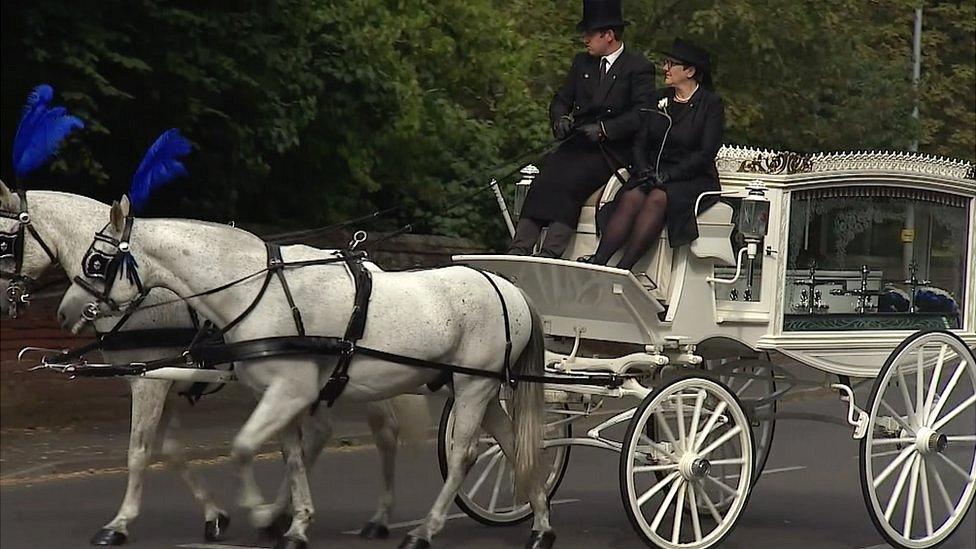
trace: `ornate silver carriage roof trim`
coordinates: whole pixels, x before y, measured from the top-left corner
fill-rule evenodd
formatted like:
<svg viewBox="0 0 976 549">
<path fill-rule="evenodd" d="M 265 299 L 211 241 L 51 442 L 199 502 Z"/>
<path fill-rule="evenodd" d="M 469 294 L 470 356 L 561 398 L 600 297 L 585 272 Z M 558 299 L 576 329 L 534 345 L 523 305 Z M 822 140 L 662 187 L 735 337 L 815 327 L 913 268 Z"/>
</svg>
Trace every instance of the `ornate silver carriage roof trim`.
<svg viewBox="0 0 976 549">
<path fill-rule="evenodd" d="M 806 154 L 793 152 L 725 145 L 720 150 L 716 159 L 718 171 L 725 173 L 751 173 L 769 175 L 811 174 L 815 173 L 838 172 L 878 171 L 917 174 L 958 179 L 976 180 L 976 165 L 970 162 L 919 153 L 887 151 L 859 151 Z"/>
</svg>

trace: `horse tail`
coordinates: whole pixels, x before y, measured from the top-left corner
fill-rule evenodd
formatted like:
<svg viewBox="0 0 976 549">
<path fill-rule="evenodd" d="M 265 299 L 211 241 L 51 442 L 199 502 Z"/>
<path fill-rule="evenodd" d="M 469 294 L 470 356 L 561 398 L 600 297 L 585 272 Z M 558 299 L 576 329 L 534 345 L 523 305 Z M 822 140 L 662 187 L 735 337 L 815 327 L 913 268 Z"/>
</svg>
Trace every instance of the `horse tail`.
<svg viewBox="0 0 976 549">
<path fill-rule="evenodd" d="M 524 495 L 528 494 L 527 490 L 536 483 L 541 463 L 545 398 L 543 383 L 536 382 L 520 381 L 515 390 L 512 416 L 516 454 L 515 473 L 517 493 Z M 531 333 L 528 343 L 521 353 L 513 366 L 513 372 L 518 375 L 539 376 L 544 375 L 545 351 L 543 324 L 541 316 L 528 297 L 522 292 L 529 309 L 531 317 Z"/>
</svg>

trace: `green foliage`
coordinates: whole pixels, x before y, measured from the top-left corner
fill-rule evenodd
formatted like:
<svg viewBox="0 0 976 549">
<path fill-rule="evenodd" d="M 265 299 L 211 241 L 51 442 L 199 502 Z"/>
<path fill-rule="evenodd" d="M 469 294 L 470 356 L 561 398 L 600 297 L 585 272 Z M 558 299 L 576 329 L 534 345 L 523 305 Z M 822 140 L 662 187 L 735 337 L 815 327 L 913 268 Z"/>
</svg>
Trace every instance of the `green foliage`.
<svg viewBox="0 0 976 549">
<path fill-rule="evenodd" d="M 0 144 L 8 152 L 25 94 L 39 82 L 52 82 L 64 103 L 88 122 L 88 130 L 70 142 L 51 171 L 32 183 L 111 199 L 123 192 L 145 148 L 165 128 L 180 127 L 197 148 L 188 163 L 192 177 L 162 192 L 149 213 L 227 220 L 231 218 L 304 227 L 329 223 L 403 203 L 396 216 L 367 227 L 388 229 L 412 220 L 417 231 L 464 235 L 492 244 L 505 237 L 494 201 L 485 189 L 493 167 L 548 142 L 547 104 L 580 44 L 573 28 L 580 15 L 579 0 L 245 0 L 235 3 L 150 0 L 14 0 L 3 3 Z M 727 142 L 804 151 L 843 149 L 906 149 L 918 133 L 922 151 L 973 160 L 976 155 L 976 4 L 973 0 L 926 2 L 919 123 L 912 118 L 911 43 L 914 4 L 905 0 L 627 0 L 626 46 L 656 57 L 679 34 L 713 51 L 716 86 L 727 102 Z"/>
</svg>

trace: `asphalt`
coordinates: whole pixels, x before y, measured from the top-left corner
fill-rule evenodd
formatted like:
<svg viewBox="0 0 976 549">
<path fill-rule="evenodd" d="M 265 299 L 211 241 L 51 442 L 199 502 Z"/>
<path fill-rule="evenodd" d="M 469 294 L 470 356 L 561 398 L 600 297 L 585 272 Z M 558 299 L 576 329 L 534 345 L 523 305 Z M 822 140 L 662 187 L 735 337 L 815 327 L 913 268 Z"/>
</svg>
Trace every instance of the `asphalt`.
<svg viewBox="0 0 976 549">
<path fill-rule="evenodd" d="M 787 420 L 779 421 L 770 460 L 736 528 L 722 548 L 880 549 L 887 546 L 873 527 L 862 499 L 858 476 L 858 448 L 848 428 L 828 424 Z M 398 460 L 397 503 L 390 540 L 364 541 L 353 535 L 370 516 L 379 487 L 377 456 L 370 446 L 358 444 L 364 431 L 361 423 L 340 422 L 340 436 L 346 443 L 327 449 L 311 478 L 317 514 L 310 532 L 313 547 L 395 548 L 405 532 L 424 516 L 441 482 L 433 443 L 402 449 Z M 103 467 L 103 462 L 87 468 L 81 463 L 30 470 L 6 458 L 0 488 L 0 545 L 3 549 L 85 547 L 90 536 L 113 516 L 125 488 L 121 467 Z M 231 514 L 230 537 L 219 543 L 204 543 L 202 517 L 186 489 L 171 473 L 160 469 L 149 472 L 141 518 L 131 526 L 130 547 L 222 549 L 272 546 L 249 528 L 243 512 L 235 506 L 236 480 L 224 457 L 198 457 L 195 467 Z M 620 500 L 617 453 L 579 447 L 573 449 L 568 473 L 554 501 L 553 520 L 560 549 L 645 547 L 631 529 Z M 456 512 L 433 546 L 476 548 L 521 547 L 530 526 L 488 528 Z M 818 413 L 842 418 L 847 409 L 832 397 L 784 404 L 782 411 Z M 943 547 L 947 549 L 976 549 L 976 514 L 971 508 L 963 525 Z M 268 497 L 282 475 L 281 466 L 271 453 L 258 463 L 259 479 Z M 208 439 L 215 449 L 223 444 L 215 430 L 197 434 L 190 428 L 188 440 Z M 107 438 L 103 435 L 87 437 L 95 447 Z M 52 438 L 58 435 L 38 433 L 34 437 Z M 233 426 L 226 427 L 227 441 Z M 97 451 L 112 453 L 109 446 Z M 3 439 L 5 449 L 13 444 Z"/>
</svg>

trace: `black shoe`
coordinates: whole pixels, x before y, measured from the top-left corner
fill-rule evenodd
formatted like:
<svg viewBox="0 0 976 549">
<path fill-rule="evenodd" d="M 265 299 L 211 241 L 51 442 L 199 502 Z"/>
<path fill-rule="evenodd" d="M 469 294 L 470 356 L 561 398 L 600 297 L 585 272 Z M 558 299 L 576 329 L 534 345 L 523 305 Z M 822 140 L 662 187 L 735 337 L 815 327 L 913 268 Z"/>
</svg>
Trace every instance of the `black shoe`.
<svg viewBox="0 0 976 549">
<path fill-rule="evenodd" d="M 576 260 L 578 262 L 590 264 L 598 264 L 596 260 L 596 254 L 589 255 L 579 256 Z"/>
</svg>

